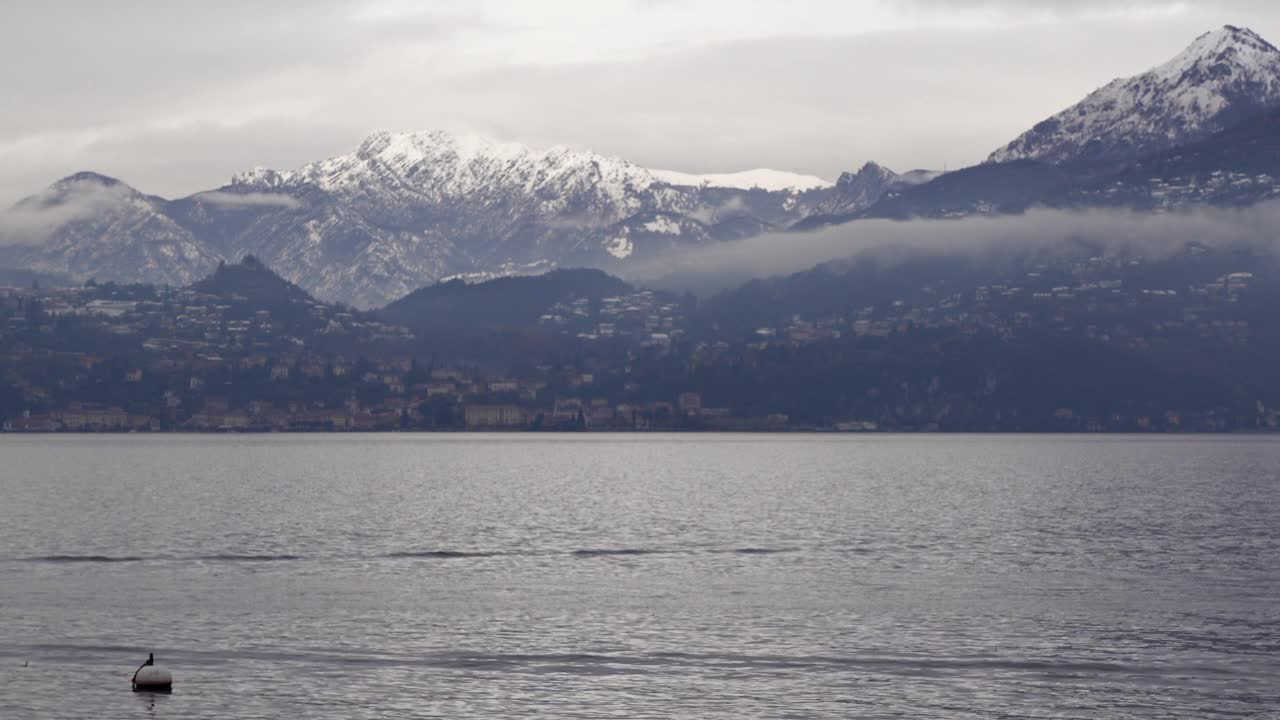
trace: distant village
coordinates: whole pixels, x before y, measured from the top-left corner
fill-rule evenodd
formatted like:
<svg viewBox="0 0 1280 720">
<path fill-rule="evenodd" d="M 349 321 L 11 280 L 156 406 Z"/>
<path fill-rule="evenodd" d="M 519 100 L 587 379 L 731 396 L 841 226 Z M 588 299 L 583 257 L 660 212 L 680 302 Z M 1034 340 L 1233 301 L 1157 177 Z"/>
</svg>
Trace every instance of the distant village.
<svg viewBox="0 0 1280 720">
<path fill-rule="evenodd" d="M 1060 338 L 1140 356 L 1198 343 L 1246 351 L 1260 336 L 1251 303 L 1255 273 L 1238 269 L 1180 285 L 1133 284 L 1134 263 L 1096 257 L 1021 271 L 1014 280 L 960 289 L 924 284 L 879 303 L 832 312 L 797 313 L 763 322 L 715 314 L 715 305 L 647 290 L 597 297 L 566 296 L 536 312 L 536 320 L 492 343 L 471 337 L 456 341 L 367 312 L 286 293 L 265 300 L 234 291 L 88 283 L 76 288 L 0 287 L 0 368 L 7 391 L 2 429 L 11 432 L 102 431 L 259 431 L 521 430 L 902 431 L 1017 429 L 1085 431 L 1275 430 L 1280 424 L 1276 397 L 1244 398 L 1247 409 L 1190 407 L 1177 401 L 1103 413 L 1067 399 L 1037 408 L 1003 407 L 998 388 L 1011 382 L 988 370 L 957 382 L 943 365 L 916 369 L 917 358 L 935 355 L 940 342 L 965 342 L 999 348 L 1025 339 Z M 853 366 L 830 387 L 842 405 L 805 384 L 834 357 Z"/>
<path fill-rule="evenodd" d="M 473 367 L 422 367 L 421 361 L 397 352 L 415 338 L 407 328 L 378 321 L 367 314 L 312 300 L 306 302 L 307 323 L 282 322 L 266 309 L 237 314 L 235 300 L 187 289 L 159 291 L 153 299 L 110 299 L 97 285 L 71 289 L 0 288 L 0 342 L 6 379 L 22 393 L 27 409 L 4 420 L 4 431 L 313 431 L 434 429 L 645 429 L 719 425 L 727 410 L 702 407 L 698 392 L 683 392 L 670 401 L 634 405 L 592 395 L 594 372 L 574 367 L 538 366 L 532 376 L 519 377 L 479 372 Z M 537 320 L 541 328 L 590 327 L 573 335 L 584 342 L 643 332 L 642 346 L 669 351 L 672 339 L 682 335 L 674 305 L 657 303 L 654 292 L 641 291 L 629 296 L 603 298 L 595 306 L 586 298 L 554 304 Z M 126 366 L 98 351 L 60 349 L 52 339 L 74 325 L 78 333 L 90 328 L 134 350 Z M 61 398 L 68 386 L 98 378 L 129 391 L 132 407 Z M 262 396 L 236 398 L 218 389 L 232 384 L 263 389 Z M 344 389 L 340 403 L 327 397 L 334 388 Z M 159 396 L 142 402 L 158 384 L 164 385 Z M 356 357 L 364 347 L 378 357 Z M 785 416 L 766 421 L 784 427 Z M 37 337 L 37 343 L 18 342 L 26 337 Z M 278 399 L 298 393 L 299 399 Z"/>
</svg>

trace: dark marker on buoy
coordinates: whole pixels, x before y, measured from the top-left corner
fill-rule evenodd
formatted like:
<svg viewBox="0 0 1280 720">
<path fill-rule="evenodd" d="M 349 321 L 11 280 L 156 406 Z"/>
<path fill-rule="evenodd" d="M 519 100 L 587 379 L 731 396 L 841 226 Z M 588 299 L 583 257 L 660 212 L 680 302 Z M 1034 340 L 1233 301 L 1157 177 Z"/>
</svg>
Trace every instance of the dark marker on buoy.
<svg viewBox="0 0 1280 720">
<path fill-rule="evenodd" d="M 136 692 L 172 692 L 172 676 L 168 671 L 155 665 L 153 654 L 149 653 L 148 659 L 141 665 L 135 673 L 131 682 L 132 690 Z"/>
</svg>

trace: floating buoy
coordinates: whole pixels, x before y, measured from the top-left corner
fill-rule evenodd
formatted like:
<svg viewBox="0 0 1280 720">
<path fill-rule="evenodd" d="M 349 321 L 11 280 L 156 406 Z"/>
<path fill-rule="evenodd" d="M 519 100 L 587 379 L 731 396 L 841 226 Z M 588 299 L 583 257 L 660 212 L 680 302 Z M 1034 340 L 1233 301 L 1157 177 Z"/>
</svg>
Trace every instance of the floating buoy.
<svg viewBox="0 0 1280 720">
<path fill-rule="evenodd" d="M 153 655 L 149 655 L 148 659 L 135 673 L 131 683 L 133 692 L 155 692 L 166 693 L 172 691 L 172 675 L 168 670 L 155 665 Z"/>
</svg>

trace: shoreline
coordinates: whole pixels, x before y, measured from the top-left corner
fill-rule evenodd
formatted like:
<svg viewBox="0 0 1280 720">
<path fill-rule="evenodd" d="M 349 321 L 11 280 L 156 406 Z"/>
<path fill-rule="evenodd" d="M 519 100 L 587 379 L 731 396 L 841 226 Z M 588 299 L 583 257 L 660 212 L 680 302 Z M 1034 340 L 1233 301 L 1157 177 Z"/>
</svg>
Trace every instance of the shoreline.
<svg viewBox="0 0 1280 720">
<path fill-rule="evenodd" d="M 550 435 L 563 436 L 586 435 L 793 435 L 854 436 L 928 435 L 937 436 L 973 435 L 990 436 L 1006 435 L 1083 436 L 1265 436 L 1280 436 L 1280 429 L 1205 430 L 1199 429 L 1134 431 L 1058 430 L 976 429 L 934 430 L 889 429 L 877 430 L 847 430 L 812 428 L 777 429 L 660 428 L 638 429 L 603 428 L 595 429 L 555 430 L 514 428 L 382 429 L 323 430 L 257 430 L 253 429 L 195 430 L 174 429 L 152 430 L 0 430 L 0 436 L 108 436 L 155 435 L 209 436 L 322 435 L 342 436 L 388 434 L 417 435 L 479 434 L 488 435 Z"/>
</svg>

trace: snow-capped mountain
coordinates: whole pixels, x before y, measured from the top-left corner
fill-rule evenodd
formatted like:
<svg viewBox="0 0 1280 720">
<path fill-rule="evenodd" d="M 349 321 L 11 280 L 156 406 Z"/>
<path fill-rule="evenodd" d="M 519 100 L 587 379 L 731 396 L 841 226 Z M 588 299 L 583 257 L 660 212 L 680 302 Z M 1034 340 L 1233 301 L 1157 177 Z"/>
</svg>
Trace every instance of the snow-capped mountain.
<svg viewBox="0 0 1280 720">
<path fill-rule="evenodd" d="M 799 226 L 814 227 L 861 218 L 946 218 L 985 214 L 1020 213 L 1037 206 L 1070 208 L 1123 206 L 1141 210 L 1160 210 L 1196 204 L 1241 205 L 1277 197 L 1280 157 L 1272 150 L 1280 140 L 1280 51 L 1247 29 L 1228 26 L 1200 36 L 1174 59 L 1142 75 L 1112 82 L 1070 108 L 1041 123 L 989 157 L 986 163 L 944 174 L 932 181 L 886 194 L 872 206 L 849 216 L 814 215 Z"/>
<path fill-rule="evenodd" d="M 355 152 L 283 172 L 260 169 L 234 177 L 231 185 L 276 190 L 283 188 L 313 186 L 327 192 L 386 201 L 390 197 L 439 203 L 501 199 L 506 192 L 519 189 L 530 210 L 551 216 L 574 202 L 622 211 L 634 206 L 636 194 L 654 183 L 653 175 L 631 163 L 561 146 L 540 150 L 476 135 L 459 135 L 442 132 L 392 134 L 383 130 L 367 137 Z"/>
<path fill-rule="evenodd" d="M 47 233 L 0 249 L 0 264 L 119 280 L 196 278 L 222 258 L 233 261 L 249 253 L 318 297 L 366 306 L 382 305 L 417 288 L 448 277 L 520 274 L 562 266 L 592 266 L 618 270 L 637 258 L 650 258 L 675 247 L 737 239 L 789 225 L 810 210 L 830 189 L 822 179 L 775 171 L 703 176 L 649 170 L 620 159 L 563 147 L 537 149 L 474 135 L 378 132 L 365 139 L 355 151 L 288 171 L 258 169 L 235 176 L 229 185 L 171 202 L 129 191 L 71 223 L 55 213 L 44 218 Z M 115 247 L 156 250 L 173 259 L 174 266 L 161 270 L 165 258 L 125 257 Z M 37 196 L 14 209 L 32 215 L 49 205 Z"/>
<path fill-rule="evenodd" d="M 1280 51 L 1250 30 L 1229 25 L 1200 36 L 1175 58 L 1141 75 L 1112 81 L 1075 105 L 1043 121 L 991 155 L 988 162 L 1034 159 L 1057 164 L 1077 161 L 1118 163 L 1206 137 L 1270 106 L 1280 104 Z"/>
<path fill-rule="evenodd" d="M 573 265 L 616 268 L 634 258 L 651 257 L 673 247 L 735 239 L 787 224 L 803 208 L 806 192 L 679 184 L 627 161 L 561 146 L 541 150 L 478 136 L 438 132 L 394 134 L 380 131 L 366 139 L 355 152 L 287 171 L 257 170 L 236 177 L 222 195 L 287 196 L 297 205 L 261 215 L 222 251 L 229 255 L 250 251 L 321 297 L 348 299 L 360 305 L 379 305 L 430 282 L 451 276 L 499 271 L 518 274 L 522 268 Z"/>
<path fill-rule="evenodd" d="M 1103 208 L 1126 208 L 1136 211 L 1163 211 L 1192 206 L 1242 207 L 1280 198 L 1280 107 L 1250 117 L 1200 141 L 1183 144 L 1116 166 L 1068 164 L 1056 165 L 1033 160 L 987 163 L 949 173 L 925 184 L 889 195 L 855 217 L 900 219 L 965 217 L 974 215 L 1022 213 L 1037 206 L 1070 209 Z"/>
</svg>

